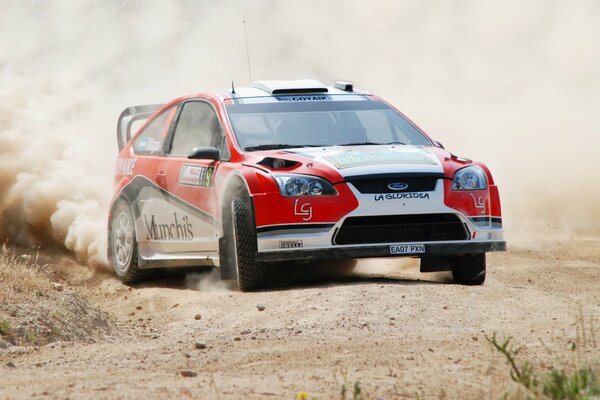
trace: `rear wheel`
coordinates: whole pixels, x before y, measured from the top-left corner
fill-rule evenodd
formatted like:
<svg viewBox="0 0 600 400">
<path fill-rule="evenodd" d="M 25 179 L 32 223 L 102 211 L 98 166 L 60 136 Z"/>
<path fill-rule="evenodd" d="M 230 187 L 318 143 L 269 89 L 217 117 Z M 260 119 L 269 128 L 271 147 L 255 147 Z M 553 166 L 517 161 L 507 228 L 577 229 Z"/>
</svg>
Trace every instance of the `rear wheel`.
<svg viewBox="0 0 600 400">
<path fill-rule="evenodd" d="M 452 275 L 455 283 L 463 285 L 481 285 L 485 282 L 486 274 L 486 262 L 485 253 L 478 254 L 467 255 L 456 258 L 452 266 Z"/>
<path fill-rule="evenodd" d="M 222 263 L 230 264 L 221 268 L 228 268 L 234 272 L 235 276 L 234 278 L 241 291 L 250 291 L 260 289 L 265 286 L 266 270 L 266 265 L 256 261 L 257 245 L 256 225 L 253 212 L 250 201 L 248 197 L 242 198 L 234 198 L 231 202 L 230 213 L 224 226 L 224 243 L 221 256 Z"/>
<path fill-rule="evenodd" d="M 130 207 L 124 200 L 120 200 L 113 211 L 111 220 L 109 241 L 111 260 L 116 273 L 120 280 L 126 283 L 132 283 L 142 278 L 142 272 L 138 266 L 138 248 L 134 224 L 134 219 Z"/>
</svg>

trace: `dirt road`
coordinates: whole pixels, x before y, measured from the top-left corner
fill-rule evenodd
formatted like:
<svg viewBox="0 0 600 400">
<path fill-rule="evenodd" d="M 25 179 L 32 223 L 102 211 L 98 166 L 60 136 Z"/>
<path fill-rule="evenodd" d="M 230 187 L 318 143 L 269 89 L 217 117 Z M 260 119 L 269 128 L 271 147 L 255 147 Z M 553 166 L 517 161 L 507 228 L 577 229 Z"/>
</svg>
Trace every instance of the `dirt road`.
<svg viewBox="0 0 600 400">
<path fill-rule="evenodd" d="M 524 346 L 523 355 L 542 367 L 573 361 L 574 353 L 569 350 L 576 335 L 576 321 L 581 312 L 586 330 L 600 332 L 600 238 L 591 237 L 568 241 L 549 241 L 526 247 L 512 246 L 509 252 L 488 255 L 488 280 L 483 287 L 464 287 L 446 283 L 448 275 L 419 275 L 413 267 L 393 265 L 382 259 L 360 267 L 363 277 L 332 279 L 257 293 L 231 292 L 193 276 L 177 275 L 130 289 L 119 283 L 111 274 L 67 262 L 61 273 L 67 291 L 77 291 L 115 320 L 122 333 L 107 341 L 90 344 L 53 343 L 39 348 L 13 347 L 0 352 L 0 398 L 210 398 L 221 399 L 260 398 L 294 398 L 300 391 L 321 399 L 340 398 L 341 384 L 351 387 L 357 381 L 368 398 L 491 398 L 510 388 L 506 363 L 488 344 L 484 335 L 513 336 L 515 343 Z M 588 334 L 583 352 L 597 352 Z M 370 274 L 378 269 L 385 277 Z"/>
</svg>

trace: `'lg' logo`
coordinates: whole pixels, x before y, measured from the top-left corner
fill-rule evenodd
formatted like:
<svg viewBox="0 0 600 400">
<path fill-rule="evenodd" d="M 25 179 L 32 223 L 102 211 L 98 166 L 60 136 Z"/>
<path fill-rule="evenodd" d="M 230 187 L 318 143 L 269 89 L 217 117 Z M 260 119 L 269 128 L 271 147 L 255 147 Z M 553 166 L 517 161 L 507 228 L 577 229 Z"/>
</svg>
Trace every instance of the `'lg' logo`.
<svg viewBox="0 0 600 400">
<path fill-rule="evenodd" d="M 474 195 L 471 192 L 470 194 L 473 199 L 475 208 L 479 209 L 481 210 L 481 214 L 485 214 L 486 210 L 486 206 L 485 201 L 484 201 L 482 196 L 478 196 L 477 200 Z"/>
<path fill-rule="evenodd" d="M 303 203 L 299 205 L 298 204 L 299 200 L 297 198 L 295 201 L 294 210 L 294 214 L 298 216 L 302 216 L 304 221 L 309 221 L 312 217 L 312 208 L 309 203 Z"/>
</svg>

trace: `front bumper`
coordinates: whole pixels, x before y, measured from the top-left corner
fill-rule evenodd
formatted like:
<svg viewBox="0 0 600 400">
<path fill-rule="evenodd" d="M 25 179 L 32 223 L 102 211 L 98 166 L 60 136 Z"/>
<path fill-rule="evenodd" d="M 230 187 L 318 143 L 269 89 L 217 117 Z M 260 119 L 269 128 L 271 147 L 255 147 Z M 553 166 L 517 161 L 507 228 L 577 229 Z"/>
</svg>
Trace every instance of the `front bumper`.
<svg viewBox="0 0 600 400">
<path fill-rule="evenodd" d="M 418 192 L 424 196 L 399 197 L 392 193 L 381 194 L 371 193 L 362 193 L 349 183 L 348 187 L 352 192 L 352 199 L 358 200 L 358 207 L 340 217 L 336 215 L 328 219 L 313 217 L 317 211 L 337 210 L 334 204 L 327 208 L 315 205 L 310 199 L 295 200 L 314 212 L 300 222 L 292 216 L 287 220 L 257 227 L 258 250 L 257 261 L 274 262 L 292 260 L 368 258 L 381 257 L 416 257 L 425 260 L 448 258 L 464 255 L 506 250 L 506 244 L 503 235 L 501 215 L 490 215 L 491 210 L 489 204 L 475 213 L 466 214 L 457 209 L 449 207 L 444 203 L 444 181 L 438 178 L 434 191 Z M 466 201 L 473 202 L 468 196 Z M 340 205 L 346 203 L 339 200 Z"/>
<path fill-rule="evenodd" d="M 364 258 L 397 257 L 420 257 L 418 258 L 433 256 L 455 256 L 496 251 L 506 251 L 506 241 L 463 241 L 459 242 L 442 242 L 424 243 L 425 248 L 425 252 L 417 253 L 391 254 L 391 244 L 366 245 L 354 246 L 339 246 L 313 249 L 309 248 L 300 250 L 283 250 L 261 251 L 256 255 L 256 260 L 260 262 L 276 262 L 298 260 L 341 259 Z M 403 245 L 410 245 L 410 243 L 403 243 Z"/>
</svg>

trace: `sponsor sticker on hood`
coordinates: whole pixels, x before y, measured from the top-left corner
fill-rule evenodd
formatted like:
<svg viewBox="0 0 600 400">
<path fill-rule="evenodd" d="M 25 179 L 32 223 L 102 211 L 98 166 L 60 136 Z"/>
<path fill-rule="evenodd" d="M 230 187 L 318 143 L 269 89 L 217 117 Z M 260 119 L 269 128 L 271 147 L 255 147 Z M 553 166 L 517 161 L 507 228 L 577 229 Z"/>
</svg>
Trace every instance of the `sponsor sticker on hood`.
<svg viewBox="0 0 600 400">
<path fill-rule="evenodd" d="M 405 150 L 400 151 L 395 149 L 351 149 L 335 154 L 329 154 L 322 157 L 330 162 L 339 169 L 366 165 L 387 164 L 410 164 L 433 165 L 437 164 L 433 157 L 422 151 L 417 149 Z"/>
</svg>

